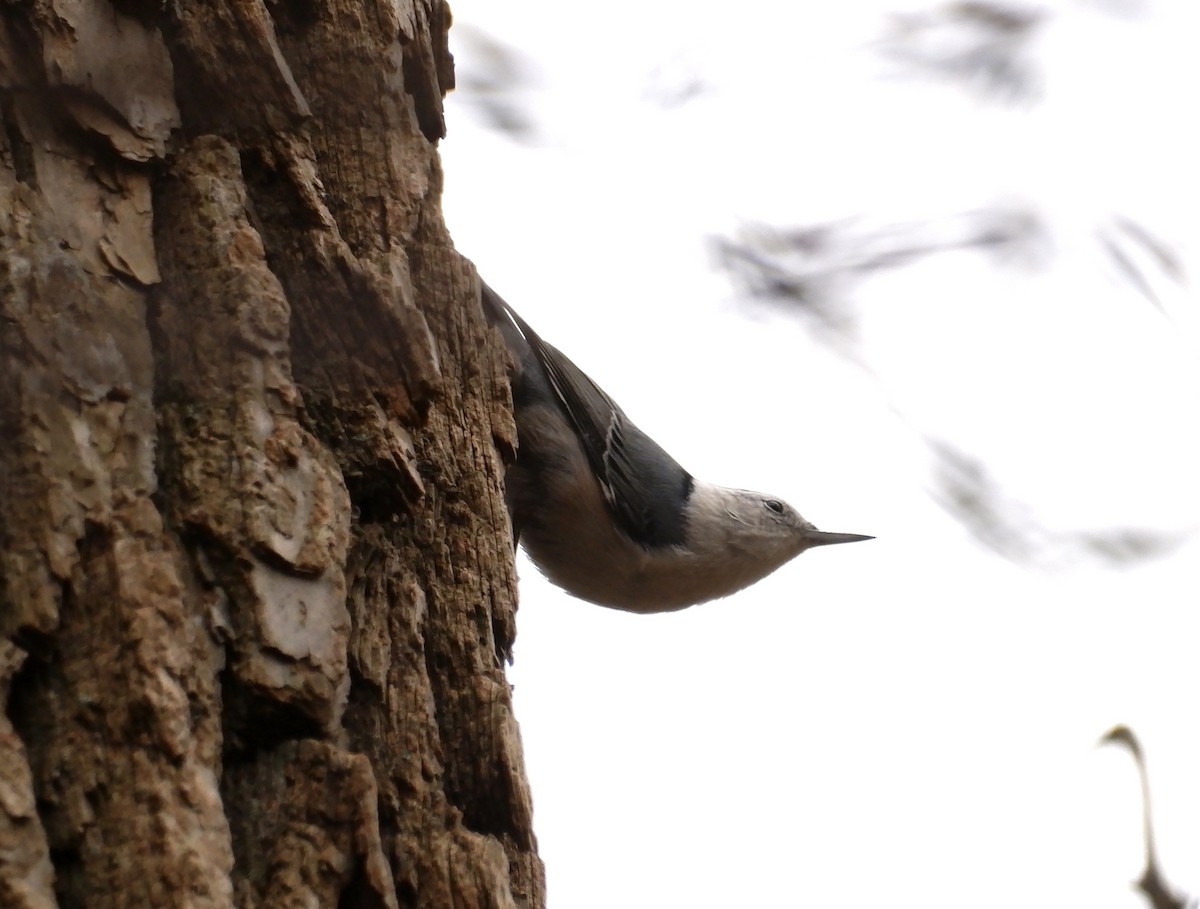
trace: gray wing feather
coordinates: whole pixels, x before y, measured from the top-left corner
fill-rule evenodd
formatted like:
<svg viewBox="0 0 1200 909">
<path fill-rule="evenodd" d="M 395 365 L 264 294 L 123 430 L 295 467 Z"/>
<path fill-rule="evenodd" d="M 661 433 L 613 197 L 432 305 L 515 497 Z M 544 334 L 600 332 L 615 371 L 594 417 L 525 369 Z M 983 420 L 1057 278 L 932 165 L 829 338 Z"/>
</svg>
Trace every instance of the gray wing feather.
<svg viewBox="0 0 1200 909">
<path fill-rule="evenodd" d="M 554 394 L 556 403 L 575 428 L 582 448 L 617 523 L 629 537 L 650 549 L 684 544 L 686 528 L 683 507 L 693 486 L 692 476 L 662 448 L 630 421 L 621 408 L 592 380 L 567 357 L 545 341 L 493 290 L 483 283 L 483 295 L 486 305 L 503 313 L 517 329 Z"/>
</svg>

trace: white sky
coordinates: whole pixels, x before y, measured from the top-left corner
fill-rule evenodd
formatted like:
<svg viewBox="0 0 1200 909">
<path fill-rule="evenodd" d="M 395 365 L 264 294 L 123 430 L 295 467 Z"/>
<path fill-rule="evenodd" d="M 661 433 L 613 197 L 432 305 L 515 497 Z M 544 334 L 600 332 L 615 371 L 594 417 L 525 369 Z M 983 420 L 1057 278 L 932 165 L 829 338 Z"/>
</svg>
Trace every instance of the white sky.
<svg viewBox="0 0 1200 909">
<path fill-rule="evenodd" d="M 1042 68 L 1041 100 L 1016 107 L 984 103 L 951 86 L 894 77 L 869 44 L 881 34 L 886 5 L 654 0 L 592 7 L 535 0 L 456 0 L 455 21 L 511 45 L 533 67 L 524 96 L 539 136 L 525 145 L 484 128 L 464 98 L 449 97 L 445 208 L 457 245 L 520 312 L 608 391 L 698 477 L 781 494 L 823 529 L 877 534 L 876 542 L 812 551 L 739 596 L 671 615 L 640 617 L 587 605 L 548 585 L 524 559 L 516 659 L 512 671 L 552 909 L 897 905 L 1130 909 L 1145 905 L 1127 886 L 1142 868 L 1136 775 L 1125 753 L 1093 745 L 1116 722 L 1132 725 L 1148 751 L 1163 871 L 1178 886 L 1200 896 L 1200 687 L 1196 666 L 1200 548 L 1194 537 L 1169 557 L 1121 570 L 1083 564 L 1046 573 L 1019 568 L 983 550 L 929 498 L 931 460 L 917 432 L 945 438 L 978 456 L 1039 521 L 1060 532 L 1128 526 L 1175 533 L 1200 528 L 1199 323 L 1195 292 L 1159 283 L 1165 315 L 1119 279 L 1096 239 L 1117 213 L 1146 225 L 1200 272 L 1196 86 L 1200 85 L 1200 3 L 1148 3 L 1142 15 L 1119 19 L 1084 3 L 1061 3 L 1032 53 Z M 736 307 L 734 287 L 712 267 L 707 238 L 758 222 L 793 225 L 854 217 L 869 227 L 951 216 L 1006 200 L 1034 203 L 1050 220 L 1054 257 L 1045 271 L 999 270 L 974 253 L 943 255 L 852 288 L 867 374 L 818 344 L 789 316 Z M 696 75 L 710 88 L 683 106 L 663 107 L 647 88 Z M 464 73 L 475 44 L 453 45 Z"/>
</svg>

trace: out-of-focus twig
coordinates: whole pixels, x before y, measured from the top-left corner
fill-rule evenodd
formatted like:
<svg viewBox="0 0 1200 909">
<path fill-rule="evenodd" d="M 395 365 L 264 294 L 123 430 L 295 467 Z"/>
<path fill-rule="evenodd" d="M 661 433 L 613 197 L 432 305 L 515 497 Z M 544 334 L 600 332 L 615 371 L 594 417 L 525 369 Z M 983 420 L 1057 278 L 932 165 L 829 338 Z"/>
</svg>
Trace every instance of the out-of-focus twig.
<svg viewBox="0 0 1200 909">
<path fill-rule="evenodd" d="M 529 81 L 529 66 L 518 51 L 479 29 L 466 25 L 456 25 L 454 31 L 456 38 L 464 43 L 466 51 L 459 54 L 456 64 L 456 93 L 473 107 L 487 125 L 517 141 L 528 142 L 536 137 L 534 119 L 521 99 L 521 92 Z"/>
<path fill-rule="evenodd" d="M 856 320 L 847 302 L 856 283 L 886 270 L 900 268 L 943 253 L 968 250 L 983 252 L 1002 264 L 1040 265 L 1047 257 L 1046 229 L 1033 209 L 1015 204 L 1000 204 L 951 216 L 918 222 L 870 226 L 853 219 L 787 228 L 774 228 L 760 225 L 748 227 L 733 236 L 712 240 L 714 259 L 752 299 L 789 310 L 807 321 L 809 327 L 853 360 Z"/>
<path fill-rule="evenodd" d="M 926 439 L 934 458 L 932 495 L 981 545 L 1017 564 L 1042 569 L 1052 569 L 1088 558 L 1110 565 L 1127 565 L 1164 555 L 1180 544 L 1183 537 L 1162 532 L 1120 527 L 1109 530 L 1071 531 L 1054 530 L 1041 523 L 1026 505 L 1012 497 L 979 459 L 943 440 Z"/>
<path fill-rule="evenodd" d="M 1117 215 L 1110 224 L 1097 229 L 1097 240 L 1122 277 L 1138 292 L 1162 311 L 1163 306 L 1155 285 L 1157 276 L 1162 276 L 1179 286 L 1186 282 L 1186 272 L 1181 259 L 1173 248 L 1143 225 L 1131 218 Z"/>
<path fill-rule="evenodd" d="M 949 80 L 993 97 L 1014 101 L 1033 97 L 1040 92 L 1040 78 L 1028 54 L 1029 45 L 1048 18 L 1046 10 L 1006 3 L 970 0 L 945 4 L 930 10 L 893 15 L 888 32 L 880 42 L 881 52 L 911 71 Z"/>
<path fill-rule="evenodd" d="M 1131 729 L 1123 725 L 1117 725 L 1101 739 L 1100 744 L 1116 744 L 1125 747 L 1131 754 L 1137 767 L 1141 787 L 1145 862 L 1145 869 L 1134 885 L 1143 895 L 1153 909 L 1195 909 L 1197 902 L 1180 893 L 1164 880 L 1159 867 L 1154 838 L 1148 775 L 1141 745 Z"/>
</svg>

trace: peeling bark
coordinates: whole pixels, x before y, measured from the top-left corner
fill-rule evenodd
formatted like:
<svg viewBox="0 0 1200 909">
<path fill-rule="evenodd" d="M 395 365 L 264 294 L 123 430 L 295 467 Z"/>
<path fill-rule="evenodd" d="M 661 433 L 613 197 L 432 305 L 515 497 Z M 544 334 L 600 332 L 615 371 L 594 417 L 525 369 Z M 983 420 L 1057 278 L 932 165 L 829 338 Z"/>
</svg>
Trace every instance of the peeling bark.
<svg viewBox="0 0 1200 909">
<path fill-rule="evenodd" d="M 542 907 L 545 899 L 520 742 L 503 665 L 513 646 L 515 585 L 498 453 L 514 445 L 502 354 L 478 312 L 474 270 L 454 252 L 440 215 L 441 97 L 452 85 L 447 6 L 438 0 L 397 3 L 227 0 L 198 4 L 37 0 L 0 9 L 0 468 L 0 693 L 0 905 L 15 907 L 267 906 Z"/>
</svg>

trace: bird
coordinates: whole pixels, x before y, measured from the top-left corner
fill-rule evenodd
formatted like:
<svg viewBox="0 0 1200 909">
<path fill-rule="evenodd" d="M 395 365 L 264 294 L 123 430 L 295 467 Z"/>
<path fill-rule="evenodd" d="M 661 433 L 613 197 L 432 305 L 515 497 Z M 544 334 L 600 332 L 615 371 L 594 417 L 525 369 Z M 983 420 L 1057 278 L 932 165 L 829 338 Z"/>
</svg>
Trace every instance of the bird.
<svg viewBox="0 0 1200 909">
<path fill-rule="evenodd" d="M 510 378 L 517 435 L 517 454 L 505 477 L 505 495 L 516 539 L 547 579 L 573 596 L 598 605 L 641 614 L 669 612 L 727 596 L 757 582 L 809 548 L 874 539 L 866 535 L 820 531 L 778 496 L 715 485 L 697 479 L 627 417 L 621 407 L 563 353 L 542 339 L 518 313 L 485 282 L 481 282 L 481 302 L 490 321 L 498 327 L 513 360 Z"/>
</svg>

